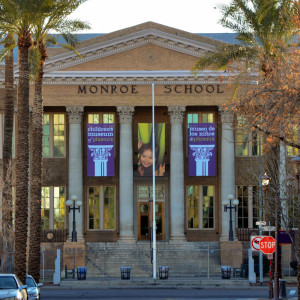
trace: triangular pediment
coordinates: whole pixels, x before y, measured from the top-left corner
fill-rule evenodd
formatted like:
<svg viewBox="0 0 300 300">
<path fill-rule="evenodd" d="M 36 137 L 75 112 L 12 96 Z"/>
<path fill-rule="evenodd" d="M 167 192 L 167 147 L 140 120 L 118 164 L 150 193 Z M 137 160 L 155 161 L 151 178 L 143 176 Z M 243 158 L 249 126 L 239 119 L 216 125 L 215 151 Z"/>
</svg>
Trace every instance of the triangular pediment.
<svg viewBox="0 0 300 300">
<path fill-rule="evenodd" d="M 122 71 L 146 71 L 169 70 L 189 70 L 197 58 L 209 51 L 214 51 L 221 42 L 196 34 L 190 33 L 151 22 L 146 23 L 103 35 L 81 42 L 78 47 L 78 52 L 82 55 L 79 57 L 72 52 L 68 52 L 64 49 L 53 49 L 49 50 L 50 56 L 45 67 L 45 72 L 49 74 L 55 71 Z"/>
</svg>

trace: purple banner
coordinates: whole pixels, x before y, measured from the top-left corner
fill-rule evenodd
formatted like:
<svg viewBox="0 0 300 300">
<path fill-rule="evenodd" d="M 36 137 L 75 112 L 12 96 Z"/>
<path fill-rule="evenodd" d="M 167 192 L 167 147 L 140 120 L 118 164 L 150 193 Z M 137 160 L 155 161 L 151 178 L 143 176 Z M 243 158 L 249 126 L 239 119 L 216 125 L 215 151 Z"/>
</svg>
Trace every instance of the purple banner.
<svg viewBox="0 0 300 300">
<path fill-rule="evenodd" d="M 189 126 L 189 176 L 216 176 L 216 123 L 190 123 Z"/>
<path fill-rule="evenodd" d="M 289 233 L 287 231 L 283 230 L 279 230 L 278 233 L 278 243 L 281 244 L 292 244 L 293 241 L 295 241 L 295 232 L 291 230 Z"/>
<path fill-rule="evenodd" d="M 114 176 L 114 124 L 88 124 L 87 127 L 87 176 Z"/>
</svg>

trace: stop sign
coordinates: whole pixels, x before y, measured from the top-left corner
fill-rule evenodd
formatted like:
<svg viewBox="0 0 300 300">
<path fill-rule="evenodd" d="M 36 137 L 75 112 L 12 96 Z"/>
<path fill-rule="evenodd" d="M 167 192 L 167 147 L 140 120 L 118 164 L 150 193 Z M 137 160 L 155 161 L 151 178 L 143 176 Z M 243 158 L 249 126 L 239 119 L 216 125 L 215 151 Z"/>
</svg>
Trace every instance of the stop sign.
<svg viewBox="0 0 300 300">
<path fill-rule="evenodd" d="M 265 254 L 272 254 L 275 250 L 275 239 L 273 237 L 269 236 L 266 236 L 262 238 L 259 245 L 260 246 L 260 250 Z"/>
</svg>

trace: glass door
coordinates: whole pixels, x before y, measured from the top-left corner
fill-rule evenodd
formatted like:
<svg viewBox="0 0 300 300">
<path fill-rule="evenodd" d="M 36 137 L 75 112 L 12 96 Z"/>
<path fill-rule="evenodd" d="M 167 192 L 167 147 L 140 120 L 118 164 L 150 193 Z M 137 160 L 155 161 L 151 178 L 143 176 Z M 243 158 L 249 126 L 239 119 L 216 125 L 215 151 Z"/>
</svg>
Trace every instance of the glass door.
<svg viewBox="0 0 300 300">
<path fill-rule="evenodd" d="M 153 208 L 152 202 L 138 202 L 138 239 L 141 240 L 149 240 L 151 239 L 152 229 L 152 217 L 153 215 L 152 210 L 152 206 Z M 162 202 L 157 202 L 155 206 L 156 229 L 156 239 L 159 240 L 164 240 L 164 203 Z"/>
</svg>

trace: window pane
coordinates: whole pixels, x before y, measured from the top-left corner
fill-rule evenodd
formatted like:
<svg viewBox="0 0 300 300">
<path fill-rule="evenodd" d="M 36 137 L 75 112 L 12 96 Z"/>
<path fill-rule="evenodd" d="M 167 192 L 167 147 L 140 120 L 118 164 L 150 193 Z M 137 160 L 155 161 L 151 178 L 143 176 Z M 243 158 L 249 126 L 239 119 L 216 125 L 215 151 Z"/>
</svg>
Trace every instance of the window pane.
<svg viewBox="0 0 300 300">
<path fill-rule="evenodd" d="M 53 144 L 54 148 L 53 149 L 53 156 L 56 157 L 64 157 L 65 155 L 65 127 L 64 122 L 65 124 L 65 118 L 64 114 L 54 114 L 54 120 L 53 131 L 54 129 L 53 138 L 54 139 Z"/>
<path fill-rule="evenodd" d="M 65 217 L 65 188 L 63 187 L 54 187 L 54 229 L 64 229 L 65 225 L 65 221 L 64 223 Z"/>
<path fill-rule="evenodd" d="M 115 227 L 115 187 L 104 187 L 104 229 L 114 229 Z"/>
<path fill-rule="evenodd" d="M 100 122 L 100 115 L 98 114 L 88 114 L 88 124 L 99 124 Z"/>
<path fill-rule="evenodd" d="M 99 187 L 89 187 L 89 213 L 88 211 L 89 217 L 89 229 L 100 229 L 100 210 L 99 191 Z"/>
<path fill-rule="evenodd" d="M 253 212 L 253 227 L 258 227 L 258 225 L 256 225 L 256 222 L 259 221 L 259 201 L 258 188 L 257 186 L 253 186 L 252 189 L 252 195 L 253 209 L 252 214 Z M 262 215 L 263 213 L 263 205 L 262 207 Z"/>
<path fill-rule="evenodd" d="M 213 113 L 203 113 L 202 116 L 202 123 L 213 123 Z"/>
<path fill-rule="evenodd" d="M 238 228 L 248 228 L 248 186 L 238 186 L 237 189 L 238 198 L 239 202 L 238 207 L 238 217 L 237 215 L 238 221 Z"/>
<path fill-rule="evenodd" d="M 203 212 L 203 228 L 214 228 L 214 186 L 203 186 L 203 202 L 202 206 Z"/>
<path fill-rule="evenodd" d="M 291 143 L 292 142 L 297 144 L 299 139 L 299 131 L 297 126 L 293 126 L 293 134 Z M 290 156 L 294 156 L 298 154 L 298 148 L 293 147 L 289 146 L 287 146 L 287 155 Z"/>
<path fill-rule="evenodd" d="M 49 114 L 43 114 L 43 156 L 45 157 L 49 157 L 50 155 L 50 145 L 49 141 L 50 137 L 50 131 L 49 118 L 50 118 Z"/>
<path fill-rule="evenodd" d="M 50 229 L 50 187 L 42 187 L 42 194 L 41 213 L 41 228 L 45 230 Z"/>
<path fill-rule="evenodd" d="M 103 123 L 114 123 L 114 114 L 103 114 Z"/>
<path fill-rule="evenodd" d="M 198 215 L 199 207 L 199 190 L 198 186 L 188 186 L 188 228 L 198 228 L 199 226 L 199 219 Z"/>
</svg>

